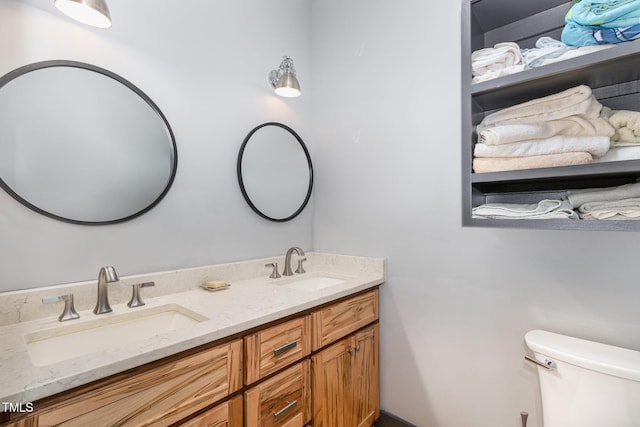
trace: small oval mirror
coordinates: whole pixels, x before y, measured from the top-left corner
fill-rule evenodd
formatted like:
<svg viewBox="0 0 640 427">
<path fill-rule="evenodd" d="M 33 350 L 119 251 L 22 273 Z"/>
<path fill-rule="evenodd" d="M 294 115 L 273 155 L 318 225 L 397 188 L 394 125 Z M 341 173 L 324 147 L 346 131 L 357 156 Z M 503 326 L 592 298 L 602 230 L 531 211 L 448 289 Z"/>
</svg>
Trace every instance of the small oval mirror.
<svg viewBox="0 0 640 427">
<path fill-rule="evenodd" d="M 22 204 L 39 213 L 66 222 L 89 225 L 122 222 L 138 216 L 154 207 L 169 190 L 176 172 L 177 150 L 170 126 L 158 107 L 139 89 L 123 78 L 109 71 L 87 64 L 71 61 L 46 61 L 21 67 L 0 78 L 0 186 Z"/>
<path fill-rule="evenodd" d="M 275 122 L 268 122 L 258 126 L 249 133 L 243 142 L 238 155 L 237 172 L 240 188 L 245 199 L 251 208 L 260 216 L 272 221 L 283 222 L 294 218 L 306 207 L 311 194 L 313 183 L 313 170 L 310 155 L 304 143 L 295 131 L 283 124 Z"/>
</svg>

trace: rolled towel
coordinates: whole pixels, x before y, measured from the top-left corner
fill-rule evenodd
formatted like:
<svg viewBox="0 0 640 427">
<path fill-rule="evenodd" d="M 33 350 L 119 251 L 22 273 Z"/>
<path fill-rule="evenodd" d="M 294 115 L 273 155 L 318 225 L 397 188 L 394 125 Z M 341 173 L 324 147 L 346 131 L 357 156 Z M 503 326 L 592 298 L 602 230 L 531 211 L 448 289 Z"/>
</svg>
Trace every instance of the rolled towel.
<svg viewBox="0 0 640 427">
<path fill-rule="evenodd" d="M 497 43 L 493 48 L 486 48 L 475 51 L 471 54 L 472 66 L 472 74 L 474 82 L 484 81 L 493 78 L 522 71 L 525 67 L 520 48 L 516 43 L 511 42 Z"/>
<path fill-rule="evenodd" d="M 631 183 L 614 187 L 594 188 L 587 189 L 567 190 L 567 197 L 569 202 L 575 209 L 586 203 L 595 202 L 609 202 L 627 199 L 640 198 L 640 183 Z"/>
<path fill-rule="evenodd" d="M 556 58 L 560 56 L 570 48 L 564 43 L 549 37 L 541 37 L 536 42 L 535 48 L 525 49 L 521 50 L 524 61 L 527 65 L 529 67 L 533 68 L 539 66 L 547 59 Z"/>
<path fill-rule="evenodd" d="M 590 88 L 584 84 L 552 95 L 535 99 L 500 110 L 485 117 L 477 127 L 477 131 L 480 132 L 487 128 L 499 125 L 535 123 L 561 119 L 579 114 L 588 119 L 595 119 L 599 117 L 602 106 L 594 97 Z"/>
<path fill-rule="evenodd" d="M 613 144 L 620 143 L 625 143 L 640 144 L 640 112 L 624 110 L 612 110 L 607 113 L 609 123 L 613 126 L 615 132 L 611 139 Z"/>
<path fill-rule="evenodd" d="M 507 144 L 498 145 L 476 144 L 474 150 L 474 156 L 479 157 L 519 157 L 576 152 L 588 152 L 594 157 L 601 157 L 609 150 L 610 142 L 608 137 L 595 136 L 591 137 L 556 136 L 547 139 L 516 142 Z"/>
<path fill-rule="evenodd" d="M 553 167 L 587 164 L 592 163 L 592 156 L 586 152 L 573 152 L 569 153 L 552 154 L 524 157 L 500 158 L 473 158 L 473 169 L 475 173 L 499 172 L 504 171 L 520 170 Z"/>
<path fill-rule="evenodd" d="M 640 218 L 640 198 L 631 198 L 616 201 L 596 202 L 588 202 L 581 205 L 578 209 L 579 216 L 584 219 L 614 219 Z"/>
<path fill-rule="evenodd" d="M 610 137 L 614 135 L 614 129 L 607 119 L 600 117 L 593 119 L 589 119 L 579 116 L 571 116 L 563 119 L 554 120 L 538 123 L 501 125 L 485 129 L 478 134 L 478 141 L 485 144 L 492 145 L 496 145 L 522 141 L 544 139 L 559 135 L 572 136 L 605 136 Z"/>
<path fill-rule="evenodd" d="M 476 218 L 493 219 L 578 219 L 577 215 L 571 207 L 566 201 L 554 200 L 542 200 L 536 204 L 489 203 L 476 207 L 472 209 L 472 217 Z"/>
</svg>

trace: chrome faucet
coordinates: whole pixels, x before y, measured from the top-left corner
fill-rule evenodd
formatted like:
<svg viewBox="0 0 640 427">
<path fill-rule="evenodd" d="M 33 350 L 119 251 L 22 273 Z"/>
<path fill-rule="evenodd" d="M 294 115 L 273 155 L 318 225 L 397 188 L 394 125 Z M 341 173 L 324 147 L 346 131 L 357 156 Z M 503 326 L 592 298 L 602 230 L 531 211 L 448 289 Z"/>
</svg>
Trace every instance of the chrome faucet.
<svg viewBox="0 0 640 427">
<path fill-rule="evenodd" d="M 107 313 L 112 311 L 108 299 L 108 284 L 110 283 L 117 282 L 119 279 L 115 269 L 111 266 L 105 266 L 100 269 L 98 277 L 97 302 L 93 312 L 95 314 L 100 314 Z"/>
<path fill-rule="evenodd" d="M 291 276 L 294 274 L 291 267 L 291 257 L 293 252 L 296 252 L 298 256 L 303 256 L 305 255 L 302 249 L 298 247 L 292 247 L 286 252 L 285 261 L 284 272 L 281 274 L 284 276 Z"/>
</svg>

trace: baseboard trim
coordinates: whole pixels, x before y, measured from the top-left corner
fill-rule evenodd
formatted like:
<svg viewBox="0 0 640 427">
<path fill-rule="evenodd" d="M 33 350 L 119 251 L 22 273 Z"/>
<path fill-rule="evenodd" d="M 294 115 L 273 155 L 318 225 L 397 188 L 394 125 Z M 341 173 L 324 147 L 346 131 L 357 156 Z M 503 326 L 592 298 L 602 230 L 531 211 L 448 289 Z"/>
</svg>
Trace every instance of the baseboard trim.
<svg viewBox="0 0 640 427">
<path fill-rule="evenodd" d="M 409 423 L 394 415 L 384 411 L 381 411 L 381 416 L 375 424 L 375 427 L 418 427 L 410 423 Z"/>
</svg>

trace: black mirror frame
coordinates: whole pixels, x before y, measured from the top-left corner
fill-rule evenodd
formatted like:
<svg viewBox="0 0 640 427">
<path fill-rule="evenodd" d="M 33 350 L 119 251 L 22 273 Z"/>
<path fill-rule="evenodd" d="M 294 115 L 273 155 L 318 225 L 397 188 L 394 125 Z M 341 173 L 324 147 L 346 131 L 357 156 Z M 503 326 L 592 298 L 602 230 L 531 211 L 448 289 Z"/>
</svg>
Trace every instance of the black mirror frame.
<svg viewBox="0 0 640 427">
<path fill-rule="evenodd" d="M 144 214 L 154 208 L 165 196 L 171 188 L 177 172 L 178 156 L 175 138 L 169 122 L 156 104 L 140 89 L 132 83 L 117 74 L 97 66 L 81 62 L 66 60 L 49 60 L 29 64 L 18 68 L 0 77 L 0 89 L 11 81 L 20 76 L 36 70 L 54 67 L 70 67 L 84 69 L 98 73 L 117 81 L 122 84 L 142 98 L 164 122 L 168 134 L 171 140 L 171 144 L 173 163 L 171 174 L 167 183 L 164 189 L 153 202 L 139 211 L 125 217 L 104 221 L 86 221 L 73 219 L 60 216 L 49 212 L 32 204 L 20 196 L 6 184 L 4 180 L 0 176 L 0 187 L 16 200 L 26 207 L 40 214 L 50 218 L 64 222 L 80 225 L 107 225 L 125 222 L 133 219 Z"/>
<path fill-rule="evenodd" d="M 292 129 L 286 125 L 278 122 L 266 122 L 252 129 L 245 138 L 240 148 L 237 161 L 237 175 L 240 189 L 245 200 L 252 210 L 261 217 L 268 220 L 276 222 L 285 222 L 291 220 L 300 214 L 309 202 L 311 196 L 313 185 L 313 166 L 309 152 L 301 137 Z M 242 176 L 242 160 L 245 148 L 253 134 L 262 128 L 268 126 L 277 126 L 282 128 L 292 134 L 301 146 L 305 154 L 307 160 L 309 173 L 309 186 L 304 200 L 297 210 L 292 214 L 285 218 L 274 218 L 267 215 L 254 205 L 247 193 L 244 184 Z"/>
</svg>

